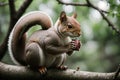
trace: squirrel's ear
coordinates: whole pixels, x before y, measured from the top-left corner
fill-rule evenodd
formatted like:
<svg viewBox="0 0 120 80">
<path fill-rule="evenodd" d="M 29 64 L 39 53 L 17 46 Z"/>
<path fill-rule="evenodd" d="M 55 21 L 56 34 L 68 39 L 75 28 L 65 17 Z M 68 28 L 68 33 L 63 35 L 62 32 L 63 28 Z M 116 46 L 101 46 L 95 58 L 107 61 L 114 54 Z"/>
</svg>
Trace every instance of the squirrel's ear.
<svg viewBox="0 0 120 80">
<path fill-rule="evenodd" d="M 60 21 L 62 22 L 67 21 L 67 17 L 65 12 L 63 10 L 60 15 Z"/>
<path fill-rule="evenodd" d="M 73 18 L 77 18 L 77 13 L 75 11 L 74 14 L 72 16 Z"/>
</svg>

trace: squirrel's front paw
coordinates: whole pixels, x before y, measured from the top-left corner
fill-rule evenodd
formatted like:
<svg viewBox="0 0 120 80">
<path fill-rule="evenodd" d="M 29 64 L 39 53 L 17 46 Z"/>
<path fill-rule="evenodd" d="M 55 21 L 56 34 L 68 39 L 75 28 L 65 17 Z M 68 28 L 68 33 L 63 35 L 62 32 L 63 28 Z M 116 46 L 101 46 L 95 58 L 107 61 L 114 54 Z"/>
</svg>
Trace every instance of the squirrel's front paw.
<svg viewBox="0 0 120 80">
<path fill-rule="evenodd" d="M 79 51 L 79 50 L 81 46 L 81 44 L 79 40 L 72 40 L 71 42 L 71 46 L 73 50 L 75 50 Z"/>
</svg>

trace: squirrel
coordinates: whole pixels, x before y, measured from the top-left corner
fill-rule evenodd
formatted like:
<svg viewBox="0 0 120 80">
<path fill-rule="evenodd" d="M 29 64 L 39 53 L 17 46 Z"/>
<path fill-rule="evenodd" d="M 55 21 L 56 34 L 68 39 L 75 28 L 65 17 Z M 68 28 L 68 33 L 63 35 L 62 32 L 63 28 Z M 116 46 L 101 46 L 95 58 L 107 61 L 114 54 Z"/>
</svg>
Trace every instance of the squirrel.
<svg viewBox="0 0 120 80">
<path fill-rule="evenodd" d="M 71 16 L 67 16 L 65 12 L 63 11 L 61 12 L 59 17 L 54 26 L 51 18 L 48 14 L 42 11 L 33 11 L 26 14 L 19 19 L 12 30 L 9 37 L 8 44 L 8 48 L 10 56 L 15 64 L 27 66 L 37 69 L 41 72 L 39 73 L 45 73 L 47 70 L 47 68 L 54 67 L 60 69 L 67 69 L 67 67 L 62 65 L 66 59 L 66 54 L 70 55 L 72 54 L 74 50 L 79 50 L 79 49 L 81 45 L 79 40 L 72 40 L 72 37 L 79 37 L 81 34 L 81 30 L 79 22 L 76 20 L 77 14 L 75 13 Z M 35 31 L 29 38 L 27 38 L 26 33 L 33 25 L 37 25 L 35 24 L 41 25 L 42 29 L 40 30 Z"/>
</svg>

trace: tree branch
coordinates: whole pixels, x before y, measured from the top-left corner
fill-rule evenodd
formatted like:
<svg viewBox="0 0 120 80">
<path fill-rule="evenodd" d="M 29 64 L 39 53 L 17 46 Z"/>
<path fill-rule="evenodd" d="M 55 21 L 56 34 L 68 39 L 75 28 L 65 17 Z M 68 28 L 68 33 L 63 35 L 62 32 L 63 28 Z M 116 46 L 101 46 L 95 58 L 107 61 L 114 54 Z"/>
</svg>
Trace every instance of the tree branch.
<svg viewBox="0 0 120 80">
<path fill-rule="evenodd" d="M 3 41 L 3 42 L 0 46 L 0 61 L 2 59 L 5 54 L 6 50 L 7 52 L 7 47 L 9 35 L 15 24 L 18 20 L 23 14 L 28 7 L 31 3 L 33 0 L 25 0 L 17 12 L 16 13 L 15 6 L 14 2 L 16 1 L 13 0 L 9 0 L 9 4 L 10 16 L 10 23 L 8 31 L 6 36 L 4 40 Z"/>
<path fill-rule="evenodd" d="M 9 4 L 10 16 L 10 23 L 8 31 L 6 36 L 3 42 L 0 46 L 0 60 L 1 60 L 3 56 L 4 56 L 7 49 L 7 44 L 9 35 L 14 25 L 16 20 L 15 19 L 15 14 L 16 12 L 15 7 L 14 0 L 9 0 Z"/>
<path fill-rule="evenodd" d="M 23 14 L 32 2 L 34 0 L 25 0 L 17 12 L 16 16 L 17 14 L 17 19 L 19 19 Z"/>
<path fill-rule="evenodd" d="M 114 80 L 116 80 L 120 72 L 120 63 L 118 67 L 118 68 L 115 73 L 115 75 L 113 79 Z"/>
<path fill-rule="evenodd" d="M 89 1 L 91 0 L 86 0 L 86 3 L 80 4 L 82 3 L 78 3 L 72 2 L 73 3 L 64 2 L 61 0 L 56 0 L 61 4 L 67 5 L 80 6 L 84 6 L 93 8 L 99 12 L 103 18 L 108 24 L 108 26 L 112 28 L 116 33 L 120 35 L 120 30 L 116 28 L 114 24 L 103 14 L 105 13 L 109 13 L 106 11 L 102 10 L 95 6 Z"/>
<path fill-rule="evenodd" d="M 13 19 L 15 14 L 16 14 L 15 6 L 14 1 L 15 0 L 9 0 L 9 5 L 10 15 L 10 19 Z"/>
<path fill-rule="evenodd" d="M 40 75 L 40 73 L 36 71 L 34 71 L 27 67 L 22 66 L 18 66 L 5 64 L 1 62 L 0 63 L 0 79 L 13 79 L 28 80 L 26 79 L 35 80 L 39 80 L 37 79 L 46 80 L 67 80 L 65 79 L 70 80 L 112 80 L 115 74 L 116 73 L 103 73 L 93 72 L 81 71 L 69 69 L 65 71 L 62 71 L 54 69 L 49 69 L 46 75 L 42 76 L 44 75 Z M 120 80 L 120 74 L 119 74 L 116 79 L 116 80 Z"/>
</svg>

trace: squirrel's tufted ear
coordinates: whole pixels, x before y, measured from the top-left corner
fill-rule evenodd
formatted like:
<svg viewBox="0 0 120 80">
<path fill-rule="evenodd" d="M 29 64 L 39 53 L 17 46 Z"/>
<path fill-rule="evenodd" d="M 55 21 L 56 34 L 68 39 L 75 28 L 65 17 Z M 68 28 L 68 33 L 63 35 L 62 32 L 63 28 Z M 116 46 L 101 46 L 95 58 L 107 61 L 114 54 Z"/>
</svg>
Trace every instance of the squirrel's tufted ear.
<svg viewBox="0 0 120 80">
<path fill-rule="evenodd" d="M 60 21 L 62 22 L 67 21 L 67 17 L 65 12 L 63 10 L 60 15 Z"/>
<path fill-rule="evenodd" d="M 72 16 L 73 18 L 77 18 L 77 13 L 75 11 L 74 14 Z"/>
</svg>

